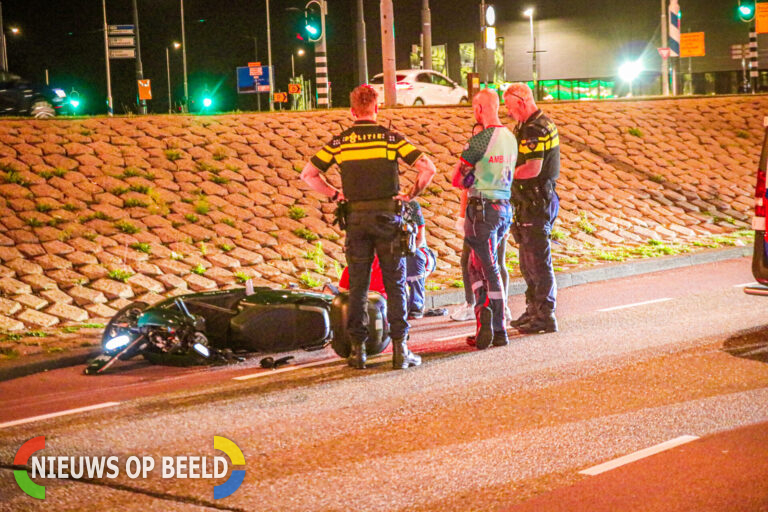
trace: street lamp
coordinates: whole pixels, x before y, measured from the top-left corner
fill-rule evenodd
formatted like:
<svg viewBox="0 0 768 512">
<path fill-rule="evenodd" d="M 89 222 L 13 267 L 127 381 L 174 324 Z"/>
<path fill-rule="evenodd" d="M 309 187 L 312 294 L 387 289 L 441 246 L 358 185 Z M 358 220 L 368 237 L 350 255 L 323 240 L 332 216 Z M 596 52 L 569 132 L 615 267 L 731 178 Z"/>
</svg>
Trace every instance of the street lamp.
<svg viewBox="0 0 768 512">
<path fill-rule="evenodd" d="M 291 60 L 292 78 L 295 78 L 295 68 L 294 59 L 294 55 L 292 52 L 291 56 Z M 305 53 L 304 49 L 298 49 L 296 53 L 299 56 L 303 56 Z"/>
<path fill-rule="evenodd" d="M 537 77 L 536 54 L 536 46 L 534 32 L 533 22 L 534 8 L 529 6 L 523 13 L 523 15 L 529 18 L 530 26 L 530 31 L 532 51 L 532 69 L 533 89 L 533 93 L 534 99 L 538 99 L 537 96 Z"/>
<path fill-rule="evenodd" d="M 20 33 L 20 29 L 17 27 L 11 27 L 10 30 L 13 35 L 17 35 Z"/>
<path fill-rule="evenodd" d="M 644 68 L 640 60 L 630 61 L 626 62 L 620 66 L 619 71 L 619 76 L 623 81 L 628 82 L 629 86 L 629 96 L 632 96 L 632 83 L 642 72 Z"/>
<path fill-rule="evenodd" d="M 172 100 L 171 87 L 170 68 L 169 51 L 169 47 L 166 47 L 166 56 L 167 76 L 168 98 L 169 105 L 168 110 L 169 114 L 172 113 Z M 173 41 L 173 48 L 176 50 L 182 46 L 181 43 Z"/>
</svg>

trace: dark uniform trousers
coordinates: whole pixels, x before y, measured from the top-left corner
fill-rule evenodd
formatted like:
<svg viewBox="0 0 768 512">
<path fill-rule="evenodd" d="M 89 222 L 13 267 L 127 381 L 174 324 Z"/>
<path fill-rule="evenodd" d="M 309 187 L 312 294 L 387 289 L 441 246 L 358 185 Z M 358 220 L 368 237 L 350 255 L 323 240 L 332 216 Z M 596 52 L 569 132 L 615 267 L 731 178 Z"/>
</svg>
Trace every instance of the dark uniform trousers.
<svg viewBox="0 0 768 512">
<path fill-rule="evenodd" d="M 374 251 L 378 256 L 384 284 L 387 295 L 387 317 L 390 327 L 390 335 L 393 340 L 403 339 L 407 336 L 409 325 L 407 321 L 406 300 L 406 263 L 400 248 L 399 239 L 401 224 L 401 216 L 392 212 L 372 210 L 374 211 L 353 211 L 349 214 L 346 231 L 345 253 L 349 270 L 350 285 L 348 330 L 353 339 L 363 343 L 368 339 L 368 331 L 367 298 Z"/>
<path fill-rule="evenodd" d="M 551 256 L 550 237 L 552 227 L 559 210 L 559 198 L 553 189 L 550 197 L 531 202 L 516 205 L 511 231 L 519 247 L 519 266 L 524 279 L 527 285 L 526 296 L 527 311 L 529 315 L 539 318 L 548 317 L 555 309 L 557 291 Z"/>
</svg>

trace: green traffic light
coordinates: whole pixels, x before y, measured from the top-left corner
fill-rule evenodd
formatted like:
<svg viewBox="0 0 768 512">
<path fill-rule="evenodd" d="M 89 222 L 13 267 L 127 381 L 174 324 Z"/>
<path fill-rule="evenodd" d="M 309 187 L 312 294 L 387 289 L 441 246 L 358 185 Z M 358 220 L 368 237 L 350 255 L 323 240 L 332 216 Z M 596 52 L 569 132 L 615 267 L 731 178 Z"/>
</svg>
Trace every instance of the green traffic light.
<svg viewBox="0 0 768 512">
<path fill-rule="evenodd" d="M 739 9 L 740 13 L 745 16 L 749 16 L 752 12 L 752 7 L 743 5 L 739 7 Z"/>
<path fill-rule="evenodd" d="M 207 97 L 203 99 L 203 106 L 206 108 L 210 107 L 212 104 L 212 99 Z"/>
<path fill-rule="evenodd" d="M 79 107 L 80 103 L 80 101 L 75 99 L 71 99 L 70 102 L 71 106 L 75 109 L 76 109 Z"/>
<path fill-rule="evenodd" d="M 316 36 L 319 32 L 317 28 L 315 26 L 311 25 L 306 25 L 305 28 L 308 33 L 314 36 L 315 34 Z"/>
</svg>

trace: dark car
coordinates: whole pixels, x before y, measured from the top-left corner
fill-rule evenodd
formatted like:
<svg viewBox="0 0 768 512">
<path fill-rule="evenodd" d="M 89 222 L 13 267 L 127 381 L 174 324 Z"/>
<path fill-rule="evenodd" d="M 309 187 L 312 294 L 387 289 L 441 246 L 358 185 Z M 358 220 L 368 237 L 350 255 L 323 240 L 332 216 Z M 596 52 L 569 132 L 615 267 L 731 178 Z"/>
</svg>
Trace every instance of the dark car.
<svg viewBox="0 0 768 512">
<path fill-rule="evenodd" d="M 757 173 L 757 180 L 755 192 L 755 213 L 752 224 L 754 231 L 754 242 L 752 266 L 753 277 L 761 286 L 747 286 L 744 291 L 749 294 L 756 295 L 768 295 L 768 241 L 766 237 L 766 210 L 768 206 L 768 198 L 766 192 L 766 173 L 768 165 L 768 116 L 764 120 L 765 132 L 759 165 Z"/>
<path fill-rule="evenodd" d="M 0 71 L 0 115 L 27 116 L 38 118 L 52 118 L 65 105 L 66 95 L 61 89 L 55 89 L 45 86 L 34 85 L 18 76 L 6 71 Z"/>
</svg>

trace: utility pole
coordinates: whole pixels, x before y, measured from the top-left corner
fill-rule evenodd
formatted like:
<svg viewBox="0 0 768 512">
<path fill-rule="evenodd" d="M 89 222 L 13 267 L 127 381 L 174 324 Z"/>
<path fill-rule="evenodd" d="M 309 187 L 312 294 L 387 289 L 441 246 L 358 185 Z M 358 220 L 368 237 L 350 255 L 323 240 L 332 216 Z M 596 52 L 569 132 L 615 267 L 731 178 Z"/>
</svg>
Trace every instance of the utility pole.
<svg viewBox="0 0 768 512">
<path fill-rule="evenodd" d="M 137 5 L 137 0 L 133 0 L 133 16 L 135 28 L 136 46 L 136 80 L 143 80 L 143 69 L 141 57 L 139 26 L 139 21 Z M 139 100 L 139 114 L 147 114 L 147 107 L 146 100 Z"/>
<path fill-rule="evenodd" d="M 107 90 L 107 100 L 108 116 L 113 117 L 113 103 L 111 85 L 110 60 L 108 40 L 108 29 L 106 11 L 106 0 L 102 0 L 103 14 L 103 28 L 104 38 L 105 56 L 106 68 Z"/>
<path fill-rule="evenodd" d="M 394 23 L 393 4 L 392 0 L 380 0 L 382 49 L 382 55 L 384 86 L 385 106 L 390 107 L 395 106 L 397 100 L 396 95 L 396 67 L 395 50 Z"/>
<path fill-rule="evenodd" d="M 669 52 L 665 50 L 661 50 L 662 64 L 662 94 L 668 97 L 670 92 L 669 87 L 669 71 L 668 60 Z M 666 0 L 661 0 L 661 43 L 660 48 L 664 49 L 668 47 L 668 25 L 666 4 Z"/>
<path fill-rule="evenodd" d="M 181 29 L 182 41 L 182 49 L 184 92 L 183 111 L 188 114 L 189 108 L 189 92 L 188 87 L 187 64 L 187 60 L 185 34 L 184 2 L 184 0 L 180 0 Z"/>
<path fill-rule="evenodd" d="M 8 71 L 7 53 L 6 38 L 3 18 L 2 13 L 2 4 L 0 1 L 0 36 L 2 39 L 2 54 L 0 57 L 0 65 L 2 66 L 3 70 Z"/>
<path fill-rule="evenodd" d="M 432 70 L 432 53 L 431 12 L 429 6 L 429 0 L 423 0 L 421 15 L 422 23 L 422 51 L 423 69 L 428 70 Z"/>
<path fill-rule="evenodd" d="M 357 40 L 358 84 L 368 84 L 367 52 L 366 43 L 366 32 L 364 14 L 363 0 L 357 0 L 357 22 L 356 26 L 357 32 Z"/>
<path fill-rule="evenodd" d="M 269 95 L 269 101 L 270 111 L 274 111 L 274 104 L 273 100 L 274 88 L 274 69 L 272 66 L 271 37 L 270 12 L 270 5 L 269 0 L 266 0 L 266 10 L 267 32 L 268 63 L 269 71 L 270 90 Z"/>
</svg>

